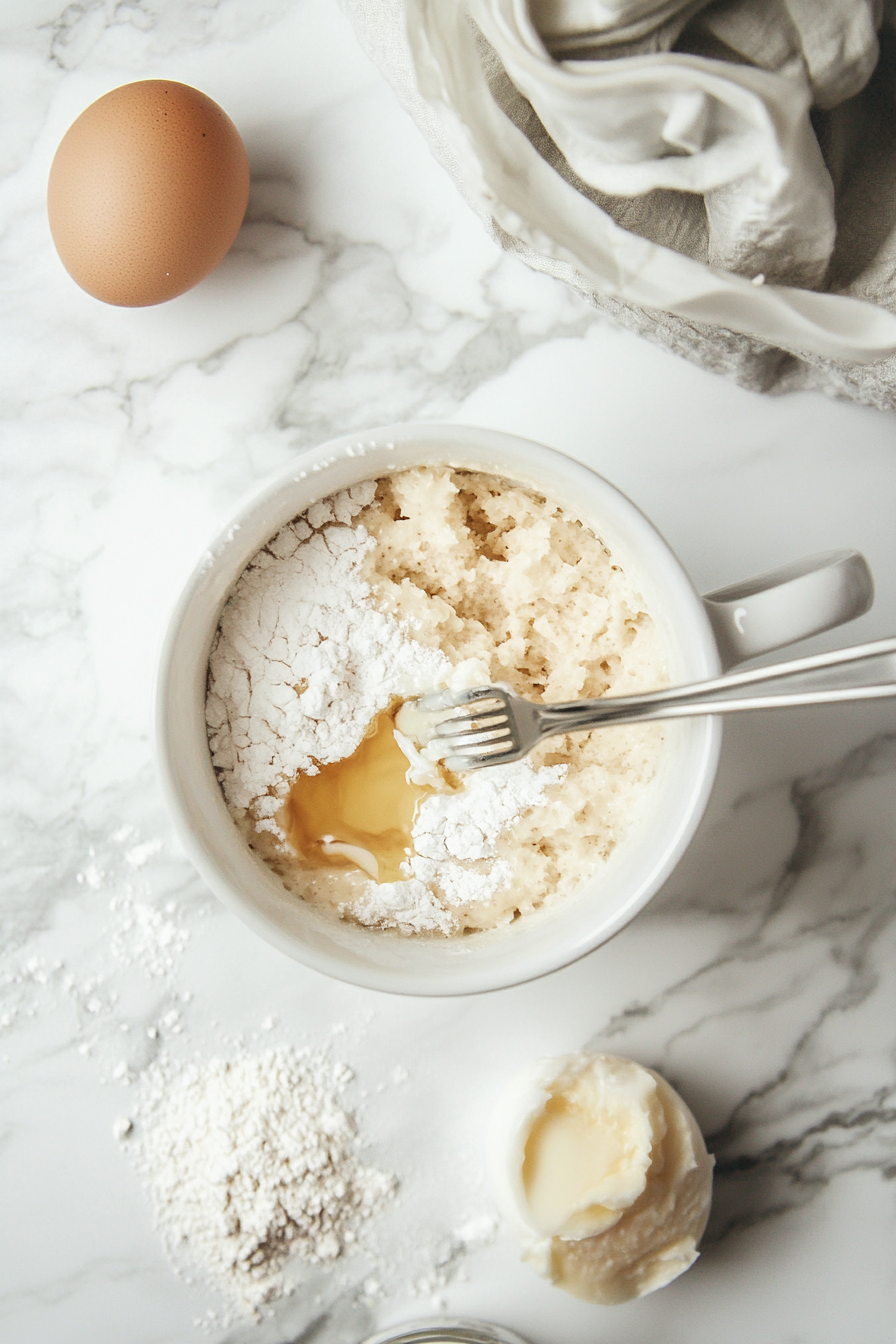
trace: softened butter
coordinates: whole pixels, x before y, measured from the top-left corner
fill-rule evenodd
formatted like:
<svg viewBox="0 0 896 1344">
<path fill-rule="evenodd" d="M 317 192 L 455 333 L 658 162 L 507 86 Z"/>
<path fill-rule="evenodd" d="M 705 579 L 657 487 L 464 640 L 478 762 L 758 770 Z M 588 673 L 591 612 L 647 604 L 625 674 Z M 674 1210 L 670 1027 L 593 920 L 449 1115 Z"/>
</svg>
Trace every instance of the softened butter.
<svg viewBox="0 0 896 1344">
<path fill-rule="evenodd" d="M 577 1054 L 541 1061 L 518 1080 L 505 1102 L 498 1135 L 502 1194 L 519 1228 L 524 1258 L 542 1275 L 579 1298 L 603 1304 L 621 1303 L 644 1295 L 672 1281 L 693 1264 L 710 1209 L 713 1162 L 694 1118 L 684 1101 L 660 1075 L 630 1060 L 611 1055 Z"/>
</svg>

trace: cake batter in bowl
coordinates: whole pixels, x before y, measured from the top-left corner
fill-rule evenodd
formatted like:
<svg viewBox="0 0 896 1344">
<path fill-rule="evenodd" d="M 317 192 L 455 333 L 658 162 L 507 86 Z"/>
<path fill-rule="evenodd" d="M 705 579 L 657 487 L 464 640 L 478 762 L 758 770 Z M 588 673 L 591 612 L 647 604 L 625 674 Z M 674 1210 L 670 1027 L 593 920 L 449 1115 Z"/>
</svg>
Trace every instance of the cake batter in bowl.
<svg viewBox="0 0 896 1344">
<path fill-rule="evenodd" d="M 822 557 L 783 575 L 701 601 L 684 570 L 656 529 L 629 500 L 593 470 L 543 445 L 494 431 L 455 425 L 409 424 L 336 439 L 300 457 L 245 503 L 209 549 L 188 583 L 172 618 L 160 663 L 157 687 L 157 750 L 160 779 L 182 843 L 211 889 L 252 928 L 281 950 L 319 971 L 370 988 L 409 994 L 446 995 L 478 992 L 524 982 L 570 963 L 612 937 L 640 911 L 673 871 L 698 826 L 712 787 L 720 746 L 719 721 L 707 716 L 668 724 L 662 759 L 626 838 L 615 848 L 594 878 L 500 927 L 450 937 L 410 936 L 395 930 L 367 927 L 295 896 L 249 844 L 228 809 L 210 754 L 206 717 L 209 657 L 227 598 L 255 555 L 288 524 L 318 503 L 360 484 L 423 466 L 492 474 L 543 496 L 596 533 L 640 594 L 658 630 L 670 683 L 693 682 L 718 675 L 724 664 L 821 630 L 864 610 L 870 593 L 862 591 L 860 559 Z"/>
</svg>

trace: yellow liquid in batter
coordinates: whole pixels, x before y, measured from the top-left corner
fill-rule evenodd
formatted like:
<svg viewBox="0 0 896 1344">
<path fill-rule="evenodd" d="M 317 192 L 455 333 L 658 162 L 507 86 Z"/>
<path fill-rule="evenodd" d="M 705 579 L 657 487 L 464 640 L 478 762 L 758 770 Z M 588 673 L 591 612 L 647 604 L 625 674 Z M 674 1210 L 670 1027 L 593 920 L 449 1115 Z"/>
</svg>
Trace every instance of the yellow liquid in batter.
<svg viewBox="0 0 896 1344">
<path fill-rule="evenodd" d="M 396 705 L 378 714 L 365 737 L 351 757 L 322 766 L 316 775 L 299 775 L 294 782 L 278 819 L 298 857 L 313 867 L 362 868 L 381 883 L 402 880 L 401 864 L 413 851 L 412 829 L 419 801 L 434 791 L 431 786 L 411 784 L 406 779 L 409 762 L 395 740 L 393 730 Z M 353 856 L 334 846 L 350 846 L 361 852 Z"/>
</svg>

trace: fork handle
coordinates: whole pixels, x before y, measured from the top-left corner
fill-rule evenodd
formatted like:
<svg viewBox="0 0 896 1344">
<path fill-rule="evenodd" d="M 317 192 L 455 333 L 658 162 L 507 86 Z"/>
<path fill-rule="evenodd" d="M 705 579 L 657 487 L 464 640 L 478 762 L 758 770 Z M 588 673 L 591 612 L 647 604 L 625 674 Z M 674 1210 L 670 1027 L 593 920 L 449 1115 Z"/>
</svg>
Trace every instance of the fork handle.
<svg viewBox="0 0 896 1344">
<path fill-rule="evenodd" d="M 673 687 L 638 695 L 538 705 L 537 726 L 541 737 L 611 724 L 628 724 L 640 721 L 724 713 L 896 696 L 896 638 L 889 638 L 823 654 L 724 676 L 688 686 Z"/>
</svg>

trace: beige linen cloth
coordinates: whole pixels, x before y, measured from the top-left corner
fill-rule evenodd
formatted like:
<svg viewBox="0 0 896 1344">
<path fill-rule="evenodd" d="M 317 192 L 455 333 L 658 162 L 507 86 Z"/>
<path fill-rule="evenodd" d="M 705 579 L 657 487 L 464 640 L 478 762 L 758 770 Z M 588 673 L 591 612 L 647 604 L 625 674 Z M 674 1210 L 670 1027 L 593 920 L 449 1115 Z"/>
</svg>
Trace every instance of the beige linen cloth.
<svg viewBox="0 0 896 1344">
<path fill-rule="evenodd" d="M 623 325 L 750 388 L 779 391 L 808 386 L 891 409 L 896 400 L 896 0 L 341 0 L 359 35 L 467 199 L 499 242 L 536 268 L 563 278 Z"/>
</svg>

